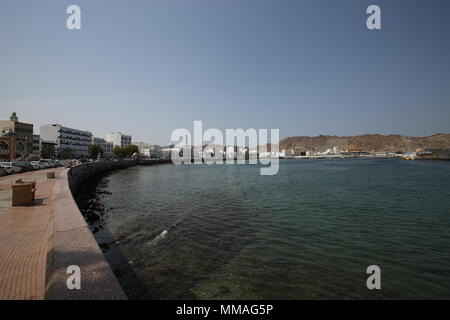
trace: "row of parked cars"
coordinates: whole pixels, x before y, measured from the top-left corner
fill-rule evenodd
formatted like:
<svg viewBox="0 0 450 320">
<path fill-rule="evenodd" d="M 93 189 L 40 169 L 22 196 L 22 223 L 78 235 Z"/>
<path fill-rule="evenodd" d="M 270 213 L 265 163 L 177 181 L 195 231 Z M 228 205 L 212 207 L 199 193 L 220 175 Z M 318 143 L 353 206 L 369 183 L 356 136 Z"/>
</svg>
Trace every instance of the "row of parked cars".
<svg viewBox="0 0 450 320">
<path fill-rule="evenodd" d="M 31 171 L 36 170 L 51 168 L 59 167 L 65 165 L 61 162 L 56 160 L 46 159 L 42 159 L 38 161 L 22 162 L 0 162 L 0 177 L 8 174 L 12 174 Z"/>
</svg>

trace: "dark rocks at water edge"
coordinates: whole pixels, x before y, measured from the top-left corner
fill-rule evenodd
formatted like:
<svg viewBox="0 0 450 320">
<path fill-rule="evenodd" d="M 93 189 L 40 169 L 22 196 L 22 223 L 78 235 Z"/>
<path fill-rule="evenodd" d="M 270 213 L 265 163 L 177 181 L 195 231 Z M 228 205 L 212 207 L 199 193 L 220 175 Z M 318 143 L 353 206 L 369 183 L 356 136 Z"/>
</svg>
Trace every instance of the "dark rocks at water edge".
<svg viewBox="0 0 450 320">
<path fill-rule="evenodd" d="M 87 212 L 83 212 L 83 214 L 87 222 L 90 223 L 96 222 L 100 220 L 100 216 L 92 211 L 85 211 Z"/>
<path fill-rule="evenodd" d="M 102 224 L 103 219 L 101 218 L 111 209 L 106 207 L 102 204 L 101 197 L 103 195 L 109 195 L 112 193 L 106 190 L 109 181 L 105 176 L 100 178 L 92 181 L 83 185 L 79 192 L 76 200 L 79 208 L 83 215 L 91 230 L 94 234 L 103 229 Z"/>
</svg>

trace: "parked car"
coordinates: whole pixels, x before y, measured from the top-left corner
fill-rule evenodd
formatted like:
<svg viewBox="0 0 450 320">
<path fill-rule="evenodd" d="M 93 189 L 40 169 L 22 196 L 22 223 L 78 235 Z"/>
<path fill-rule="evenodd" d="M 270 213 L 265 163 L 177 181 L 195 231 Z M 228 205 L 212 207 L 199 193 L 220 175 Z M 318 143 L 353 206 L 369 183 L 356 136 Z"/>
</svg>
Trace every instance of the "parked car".
<svg viewBox="0 0 450 320">
<path fill-rule="evenodd" d="M 57 160 L 56 162 L 58 167 L 61 167 L 65 165 L 65 161 L 61 160 Z"/>
<path fill-rule="evenodd" d="M 53 168 L 56 168 L 60 166 L 58 161 L 54 160 L 53 160 L 51 164 Z"/>
<path fill-rule="evenodd" d="M 45 167 L 43 168 L 52 168 L 53 166 L 53 160 L 49 159 L 40 159 L 39 162 L 41 164 Z"/>
<path fill-rule="evenodd" d="M 0 165 L 0 167 L 4 168 L 6 170 L 7 174 L 20 173 L 22 169 L 20 167 L 16 166 L 13 165 L 12 162 L 1 162 Z"/>
<path fill-rule="evenodd" d="M 45 168 L 45 166 L 38 161 L 31 161 L 30 164 L 33 168 L 35 170 L 37 170 Z"/>
<path fill-rule="evenodd" d="M 27 162 L 12 162 L 12 165 L 21 168 L 21 172 L 26 172 L 34 170 L 32 166 Z"/>
<path fill-rule="evenodd" d="M 0 177 L 3 176 L 5 176 L 7 173 L 5 168 L 1 167 L 0 168 Z"/>
</svg>

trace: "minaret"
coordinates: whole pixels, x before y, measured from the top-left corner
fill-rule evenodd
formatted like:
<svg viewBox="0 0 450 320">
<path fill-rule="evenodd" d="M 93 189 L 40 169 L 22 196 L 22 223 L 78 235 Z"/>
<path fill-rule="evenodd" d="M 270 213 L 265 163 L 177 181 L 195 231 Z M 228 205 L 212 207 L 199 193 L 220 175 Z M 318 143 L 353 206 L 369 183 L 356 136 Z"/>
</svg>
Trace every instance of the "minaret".
<svg viewBox="0 0 450 320">
<path fill-rule="evenodd" d="M 10 120 L 16 122 L 18 122 L 18 118 L 16 114 L 16 112 L 13 112 L 11 116 L 10 115 Z"/>
</svg>

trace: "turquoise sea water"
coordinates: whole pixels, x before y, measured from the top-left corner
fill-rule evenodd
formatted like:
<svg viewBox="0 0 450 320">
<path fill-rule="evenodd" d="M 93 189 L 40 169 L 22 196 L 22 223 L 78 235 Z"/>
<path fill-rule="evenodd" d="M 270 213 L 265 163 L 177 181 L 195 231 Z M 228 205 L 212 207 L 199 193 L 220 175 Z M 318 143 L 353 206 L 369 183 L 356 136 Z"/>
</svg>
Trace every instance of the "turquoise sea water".
<svg viewBox="0 0 450 320">
<path fill-rule="evenodd" d="M 274 176 L 260 176 L 257 165 L 164 165 L 128 168 L 98 179 L 100 192 L 97 197 L 107 210 L 100 221 L 91 225 L 96 237 L 127 293 L 132 298 L 174 299 L 179 298 L 214 299 L 389 299 L 450 298 L 450 162 L 353 159 L 328 160 L 281 160 L 279 173 Z M 381 269 L 381 290 L 368 290 L 366 286 L 366 267 L 377 264 Z"/>
</svg>

